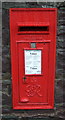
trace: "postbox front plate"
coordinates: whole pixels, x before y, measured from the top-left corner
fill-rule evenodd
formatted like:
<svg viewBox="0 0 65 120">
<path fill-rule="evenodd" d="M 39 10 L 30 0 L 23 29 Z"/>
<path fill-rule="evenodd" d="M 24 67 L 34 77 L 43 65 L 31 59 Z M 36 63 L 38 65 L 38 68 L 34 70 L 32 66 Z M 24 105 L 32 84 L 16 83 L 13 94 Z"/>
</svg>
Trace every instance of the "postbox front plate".
<svg viewBox="0 0 65 120">
<path fill-rule="evenodd" d="M 54 107 L 54 86 L 55 68 L 55 60 L 56 42 L 56 8 L 15 8 L 11 8 L 10 11 L 10 28 L 11 46 L 11 55 L 12 73 L 12 85 L 13 103 L 13 108 L 16 109 L 53 109 Z"/>
</svg>

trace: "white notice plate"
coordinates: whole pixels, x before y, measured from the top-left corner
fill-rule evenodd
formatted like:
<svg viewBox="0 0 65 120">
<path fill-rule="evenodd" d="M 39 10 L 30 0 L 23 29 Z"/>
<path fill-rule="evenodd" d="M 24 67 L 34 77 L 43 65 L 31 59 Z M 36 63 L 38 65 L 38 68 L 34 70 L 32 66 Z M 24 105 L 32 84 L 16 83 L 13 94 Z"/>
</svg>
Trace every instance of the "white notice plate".
<svg viewBox="0 0 65 120">
<path fill-rule="evenodd" d="M 25 74 L 41 74 L 41 50 L 24 50 L 25 64 Z"/>
</svg>

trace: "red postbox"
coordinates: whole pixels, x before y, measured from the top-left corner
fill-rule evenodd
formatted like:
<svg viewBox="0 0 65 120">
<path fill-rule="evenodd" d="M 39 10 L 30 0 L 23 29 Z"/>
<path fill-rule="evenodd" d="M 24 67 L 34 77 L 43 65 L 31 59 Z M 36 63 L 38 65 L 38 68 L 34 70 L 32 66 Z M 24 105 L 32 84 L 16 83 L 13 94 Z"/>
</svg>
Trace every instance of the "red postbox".
<svg viewBox="0 0 65 120">
<path fill-rule="evenodd" d="M 57 9 L 55 8 L 11 8 L 10 11 L 10 29 L 11 47 L 11 56 L 12 74 L 12 86 L 13 104 L 13 108 L 16 109 L 53 109 L 54 107 L 54 85 L 55 69 L 56 43 L 56 23 Z"/>
</svg>

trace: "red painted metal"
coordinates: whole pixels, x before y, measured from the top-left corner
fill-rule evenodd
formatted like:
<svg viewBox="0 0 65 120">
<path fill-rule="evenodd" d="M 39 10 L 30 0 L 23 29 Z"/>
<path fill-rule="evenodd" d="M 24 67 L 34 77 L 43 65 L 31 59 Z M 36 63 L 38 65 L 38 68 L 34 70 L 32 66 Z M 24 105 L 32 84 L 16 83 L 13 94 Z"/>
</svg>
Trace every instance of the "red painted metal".
<svg viewBox="0 0 65 120">
<path fill-rule="evenodd" d="M 16 109 L 53 109 L 54 107 L 54 87 L 55 69 L 56 50 L 56 33 L 57 9 L 55 8 L 11 8 L 10 11 L 10 30 L 11 48 L 11 56 L 12 74 L 12 86 L 13 104 L 13 108 Z M 41 74 L 25 74 L 25 56 L 24 51 L 27 50 L 40 50 L 41 52 Z M 31 43 L 35 43 L 36 47 L 35 48 L 31 48 Z"/>
</svg>

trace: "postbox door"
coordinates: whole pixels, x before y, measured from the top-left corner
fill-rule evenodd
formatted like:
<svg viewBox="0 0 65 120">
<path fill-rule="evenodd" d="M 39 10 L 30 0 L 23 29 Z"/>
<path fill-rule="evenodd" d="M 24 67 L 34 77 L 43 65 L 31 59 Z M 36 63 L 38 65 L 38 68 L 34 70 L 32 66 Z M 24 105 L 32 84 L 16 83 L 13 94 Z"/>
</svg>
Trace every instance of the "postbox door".
<svg viewBox="0 0 65 120">
<path fill-rule="evenodd" d="M 19 43 L 18 41 L 17 46 L 18 61 L 19 65 L 18 63 L 19 69 L 19 77 L 18 81 L 19 86 L 18 90 L 19 88 L 19 102 L 23 104 L 42 104 L 46 103 L 47 105 L 48 101 L 48 68 L 49 64 L 48 66 L 49 62 L 48 60 L 49 58 L 49 43 L 44 44 L 43 42 L 38 43 L 34 43 L 37 45 L 36 46 L 35 48 L 31 48 L 31 43 L 27 42 L 21 42 Z"/>
</svg>

